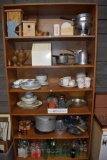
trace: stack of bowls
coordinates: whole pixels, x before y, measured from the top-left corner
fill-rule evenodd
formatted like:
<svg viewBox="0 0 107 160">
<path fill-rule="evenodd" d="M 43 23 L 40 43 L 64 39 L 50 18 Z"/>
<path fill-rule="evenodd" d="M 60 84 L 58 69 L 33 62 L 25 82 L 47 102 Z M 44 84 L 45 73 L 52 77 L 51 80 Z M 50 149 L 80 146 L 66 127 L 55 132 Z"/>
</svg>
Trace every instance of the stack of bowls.
<svg viewBox="0 0 107 160">
<path fill-rule="evenodd" d="M 37 96 L 35 95 L 31 92 L 26 92 L 24 96 L 22 97 L 21 98 L 21 99 L 25 104 L 30 105 L 34 103 L 37 99 Z"/>
</svg>

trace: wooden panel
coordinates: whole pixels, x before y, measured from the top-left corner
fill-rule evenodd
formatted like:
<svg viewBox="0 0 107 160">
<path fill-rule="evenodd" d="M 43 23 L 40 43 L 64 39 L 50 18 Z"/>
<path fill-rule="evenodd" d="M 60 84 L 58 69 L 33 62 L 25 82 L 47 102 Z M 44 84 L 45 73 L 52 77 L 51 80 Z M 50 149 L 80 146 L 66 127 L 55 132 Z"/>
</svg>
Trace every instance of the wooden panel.
<svg viewBox="0 0 107 160">
<path fill-rule="evenodd" d="M 97 61 L 101 61 L 99 62 L 105 61 L 103 62 L 107 61 L 107 48 L 104 48 L 100 47 L 99 49 L 98 47 L 97 57 Z"/>
<path fill-rule="evenodd" d="M 106 87 L 107 89 L 107 76 L 103 75 L 105 76 L 99 75 L 101 76 L 97 76 L 96 81 L 96 87 L 102 87 L 100 88 Z"/>
<path fill-rule="evenodd" d="M 0 78 L 0 90 L 2 90 L 6 89 L 6 82 L 5 78 Z"/>
<path fill-rule="evenodd" d="M 5 77 L 5 71 L 4 64 L 0 64 L 0 78 L 3 77 Z"/>
<path fill-rule="evenodd" d="M 106 44 L 107 40 L 107 35 L 106 34 L 102 35 L 104 34 L 99 34 L 98 37 L 98 46 L 99 48 L 102 47 L 100 48 L 105 47 L 103 48 L 107 47 L 107 42 Z"/>
<path fill-rule="evenodd" d="M 107 20 L 98 20 L 98 34 L 107 33 Z"/>
<path fill-rule="evenodd" d="M 2 101 L 6 102 L 7 100 L 7 91 L 5 90 L 0 90 L 0 101 Z"/>
<path fill-rule="evenodd" d="M 98 18 L 101 19 L 107 19 L 107 5 L 106 7 L 104 2 L 103 5 L 104 6 L 99 6 L 99 13 Z M 105 0 L 106 2 L 107 4 L 107 1 Z"/>
<path fill-rule="evenodd" d="M 107 62 L 97 62 L 97 76 L 100 76 L 98 75 L 103 76 L 107 76 Z"/>
<path fill-rule="evenodd" d="M 0 114 L 5 113 L 9 113 L 8 106 L 8 102 L 1 102 L 0 100 Z"/>
</svg>

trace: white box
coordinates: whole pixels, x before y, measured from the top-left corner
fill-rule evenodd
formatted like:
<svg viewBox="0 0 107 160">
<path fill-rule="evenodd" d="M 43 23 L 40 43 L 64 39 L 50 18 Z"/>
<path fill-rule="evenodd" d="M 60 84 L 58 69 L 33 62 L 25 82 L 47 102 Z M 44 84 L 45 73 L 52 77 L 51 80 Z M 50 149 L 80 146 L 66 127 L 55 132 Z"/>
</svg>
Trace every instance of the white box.
<svg viewBox="0 0 107 160">
<path fill-rule="evenodd" d="M 32 66 L 48 66 L 52 65 L 51 54 L 51 42 L 41 43 L 43 42 L 39 43 L 33 43 L 32 48 Z"/>
<path fill-rule="evenodd" d="M 64 113 L 68 113 L 68 108 L 47 108 L 47 112 L 50 113 L 56 113 L 60 114 Z"/>
<path fill-rule="evenodd" d="M 54 24 L 54 34 L 55 36 L 59 36 L 60 34 L 60 25 L 58 24 Z"/>
</svg>

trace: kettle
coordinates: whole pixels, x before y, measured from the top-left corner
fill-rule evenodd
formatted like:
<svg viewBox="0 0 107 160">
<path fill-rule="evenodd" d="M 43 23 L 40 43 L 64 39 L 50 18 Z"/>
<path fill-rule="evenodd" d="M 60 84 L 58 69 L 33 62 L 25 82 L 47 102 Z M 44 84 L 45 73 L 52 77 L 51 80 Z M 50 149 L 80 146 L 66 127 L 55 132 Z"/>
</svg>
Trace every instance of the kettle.
<svg viewBox="0 0 107 160">
<path fill-rule="evenodd" d="M 87 50 L 81 50 L 79 53 L 79 62 L 78 63 L 82 65 L 89 63 L 88 62 L 88 55 L 86 51 Z"/>
<path fill-rule="evenodd" d="M 66 49 L 69 51 L 74 53 L 73 57 L 74 55 L 74 64 L 78 64 L 83 65 L 88 63 L 88 55 L 86 51 L 87 50 L 72 50 Z"/>
</svg>

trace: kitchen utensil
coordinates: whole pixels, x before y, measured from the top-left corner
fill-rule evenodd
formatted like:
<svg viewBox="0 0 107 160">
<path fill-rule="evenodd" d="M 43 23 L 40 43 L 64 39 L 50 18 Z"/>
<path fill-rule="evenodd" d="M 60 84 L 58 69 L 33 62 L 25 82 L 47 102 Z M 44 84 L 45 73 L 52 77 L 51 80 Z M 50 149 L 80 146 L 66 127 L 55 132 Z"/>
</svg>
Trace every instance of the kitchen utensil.
<svg viewBox="0 0 107 160">
<path fill-rule="evenodd" d="M 42 132 L 50 132 L 54 130 L 55 128 L 56 116 L 36 116 L 35 119 L 35 125 L 36 129 Z"/>
<path fill-rule="evenodd" d="M 70 99 L 68 102 L 67 100 L 66 107 L 70 107 L 68 106 L 73 107 L 71 106 L 75 107 L 78 107 L 85 106 L 87 102 L 83 99 L 75 98 L 74 99 Z"/>
<path fill-rule="evenodd" d="M 65 133 L 65 132 L 67 128 L 64 124 L 62 120 L 58 120 L 56 121 L 56 125 L 55 129 L 56 133 L 60 135 L 64 133 Z"/>
<path fill-rule="evenodd" d="M 81 65 L 89 63 L 88 62 L 88 55 L 85 49 L 83 50 L 74 50 L 66 49 L 69 51 L 75 53 L 70 55 L 74 56 L 74 64 L 80 64 Z"/>
<path fill-rule="evenodd" d="M 72 103 L 71 106 L 80 107 L 81 106 L 85 106 L 87 102 L 83 99 L 75 98 L 76 99 L 72 99 Z"/>
<path fill-rule="evenodd" d="M 68 126 L 68 128 L 71 128 L 72 126 L 78 128 L 80 131 L 85 132 L 85 130 L 79 126 L 78 127 L 79 121 L 80 120 L 75 117 L 71 116 L 64 116 L 63 120 L 64 118 L 64 124 Z"/>
<path fill-rule="evenodd" d="M 71 128 L 69 128 L 68 131 L 69 133 L 77 135 L 81 135 L 83 132 L 78 129 L 79 128 L 73 127 Z"/>
<path fill-rule="evenodd" d="M 62 53 L 58 56 L 59 55 L 53 55 L 51 56 L 56 58 L 56 63 L 59 64 L 68 64 L 68 56 L 74 56 L 71 54 L 66 54 Z"/>
</svg>

